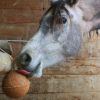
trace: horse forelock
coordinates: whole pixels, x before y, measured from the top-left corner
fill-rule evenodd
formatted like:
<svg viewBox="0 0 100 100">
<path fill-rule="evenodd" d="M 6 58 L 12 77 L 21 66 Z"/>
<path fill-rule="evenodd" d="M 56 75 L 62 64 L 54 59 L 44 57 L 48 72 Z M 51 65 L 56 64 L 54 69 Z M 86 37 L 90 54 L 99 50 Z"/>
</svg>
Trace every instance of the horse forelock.
<svg viewBox="0 0 100 100">
<path fill-rule="evenodd" d="M 65 6 L 65 2 L 61 1 L 63 0 L 58 0 L 60 1 L 56 3 L 51 6 L 46 12 L 43 16 L 40 22 L 40 27 L 41 25 L 41 24 L 48 14 L 51 13 L 50 17 L 51 16 L 52 16 L 50 20 L 49 27 L 51 30 L 52 32 L 53 30 L 55 25 L 55 21 L 59 16 L 59 19 L 63 20 L 62 19 L 62 14 L 61 14 L 63 10 L 69 17 L 70 19 L 70 15 L 69 12 Z M 63 22 L 62 23 L 63 25 Z"/>
</svg>

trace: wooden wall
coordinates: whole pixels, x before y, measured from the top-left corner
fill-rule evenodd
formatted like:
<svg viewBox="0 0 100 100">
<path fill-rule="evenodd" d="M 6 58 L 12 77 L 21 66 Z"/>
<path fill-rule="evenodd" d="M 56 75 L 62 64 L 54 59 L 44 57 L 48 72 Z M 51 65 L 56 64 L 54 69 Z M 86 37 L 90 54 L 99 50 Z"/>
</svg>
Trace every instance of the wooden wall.
<svg viewBox="0 0 100 100">
<path fill-rule="evenodd" d="M 43 13 L 47 7 L 48 0 L 0 0 L 0 38 L 9 39 L 28 39 L 33 32 L 35 32 L 38 25 L 38 23 L 40 19 L 43 14 Z"/>
<path fill-rule="evenodd" d="M 100 31 L 98 35 L 97 36 L 96 32 L 92 32 L 90 37 L 88 33 L 84 37 L 84 41 L 83 46 L 80 52 L 78 57 L 74 58 L 68 58 L 64 63 L 57 65 L 56 64 L 54 68 L 49 68 L 44 70 L 44 74 L 42 78 L 36 79 L 38 78 L 33 78 L 31 82 L 31 87 L 29 93 L 24 97 L 17 100 L 100 100 Z M 38 23 L 45 10 L 47 9 L 48 5 L 48 0 L 0 0 L 0 39 L 24 39 L 26 40 L 30 38 L 28 37 L 31 37 L 33 32 L 35 32 L 38 26 Z M 15 100 L 5 96 L 0 87 L 0 99 L 1 100 Z M 15 51 L 18 47 L 20 49 L 19 44 L 13 45 Z M 0 86 L 2 82 L 2 78 L 0 78 Z"/>
</svg>

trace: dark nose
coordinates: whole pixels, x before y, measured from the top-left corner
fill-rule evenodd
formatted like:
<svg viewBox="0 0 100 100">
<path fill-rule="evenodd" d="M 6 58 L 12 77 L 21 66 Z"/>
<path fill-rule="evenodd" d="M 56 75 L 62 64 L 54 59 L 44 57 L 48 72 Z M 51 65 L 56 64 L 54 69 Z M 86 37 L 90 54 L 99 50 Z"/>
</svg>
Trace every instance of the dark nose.
<svg viewBox="0 0 100 100">
<path fill-rule="evenodd" d="M 28 53 L 24 53 L 20 55 L 17 59 L 18 64 L 22 65 L 22 67 L 28 66 L 30 63 L 32 58 L 31 57 Z"/>
</svg>

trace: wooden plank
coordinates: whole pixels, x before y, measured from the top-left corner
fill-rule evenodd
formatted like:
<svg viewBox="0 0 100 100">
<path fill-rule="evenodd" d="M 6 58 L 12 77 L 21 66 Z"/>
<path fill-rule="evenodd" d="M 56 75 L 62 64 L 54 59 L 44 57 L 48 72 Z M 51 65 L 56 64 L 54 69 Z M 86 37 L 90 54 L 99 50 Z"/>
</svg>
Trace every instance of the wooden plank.
<svg viewBox="0 0 100 100">
<path fill-rule="evenodd" d="M 56 94 L 51 94 L 53 93 L 49 94 L 31 94 L 19 99 L 16 100 L 68 100 L 68 96 L 67 98 L 68 95 L 65 93 L 58 94 L 60 93 Z M 6 96 L 1 94 L 0 96 L 0 100 L 15 100 L 17 99 L 13 99 L 6 97 Z"/>
<path fill-rule="evenodd" d="M 75 60 L 67 60 L 66 62 L 59 64 L 56 65 L 50 68 L 46 68 L 44 71 L 44 74 L 47 75 L 100 75 L 100 59 L 91 60 L 87 59 L 89 60 L 77 60 L 73 59 Z"/>
<path fill-rule="evenodd" d="M 29 24 L 25 23 L 27 24 L 0 24 L 0 39 L 29 39 L 29 37 L 33 34 L 35 34 L 33 33 L 37 30 L 38 24 L 37 23 L 33 23 Z"/>
<path fill-rule="evenodd" d="M 100 35 L 97 35 L 95 31 L 90 33 L 92 35 L 90 36 L 89 37 L 89 33 L 86 33 L 83 38 L 83 42 L 82 47 L 80 53 L 81 51 L 80 56 L 82 56 L 84 58 L 96 57 L 96 58 L 100 57 L 100 52 L 99 54 L 100 48 L 100 44 L 99 46 L 100 42 Z"/>
<path fill-rule="evenodd" d="M 81 93 L 86 92 L 100 92 L 100 75 L 52 75 L 54 76 L 49 75 L 48 76 L 44 76 L 41 78 L 40 79 L 36 78 L 31 79 L 31 85 L 29 93 L 33 94 L 35 93 L 39 94 L 38 93 L 40 94 L 41 93 L 73 93 L 80 92 L 78 93 L 83 92 Z M 4 93 L 2 91 L 2 79 L 0 79 L 1 83 L 0 81 L 0 93 Z"/>
<path fill-rule="evenodd" d="M 16 9 L 41 9 L 39 10 L 43 9 L 43 0 L 0 0 L 0 8 L 2 8 L 7 9 L 5 8 L 9 9 L 13 9 L 11 8 Z"/>
<path fill-rule="evenodd" d="M 12 99 L 7 97 L 3 94 L 0 94 L 0 100 L 100 100 L 100 92 L 84 92 L 82 93 L 52 93 L 38 94 L 30 94 L 24 97 L 17 99 Z"/>
<path fill-rule="evenodd" d="M 0 23 L 7 23 L 11 24 L 24 23 L 39 23 L 40 20 L 43 14 L 43 11 L 41 10 L 35 10 L 25 9 L 27 10 L 21 9 L 0 9 L 0 16 L 1 14 L 0 19 Z"/>
<path fill-rule="evenodd" d="M 56 93 L 67 92 L 100 92 L 100 75 L 48 75 L 46 76 L 45 76 L 39 79 L 36 78 L 36 79 L 33 78 L 31 82 L 30 94 L 31 93 L 44 93 L 42 92 L 46 93 L 49 92 L 47 93 L 51 92 L 54 93 L 58 92 Z"/>
</svg>

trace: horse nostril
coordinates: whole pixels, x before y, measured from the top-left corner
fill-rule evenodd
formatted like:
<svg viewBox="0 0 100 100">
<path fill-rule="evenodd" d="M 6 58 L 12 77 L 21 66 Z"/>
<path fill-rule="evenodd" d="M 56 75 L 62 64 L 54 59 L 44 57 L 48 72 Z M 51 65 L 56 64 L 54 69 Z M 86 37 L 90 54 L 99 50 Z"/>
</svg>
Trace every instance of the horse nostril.
<svg viewBox="0 0 100 100">
<path fill-rule="evenodd" d="M 20 55 L 18 60 L 19 64 L 21 64 L 23 66 L 28 66 L 31 61 L 31 56 L 29 54 L 25 53 L 21 55 Z"/>
</svg>

